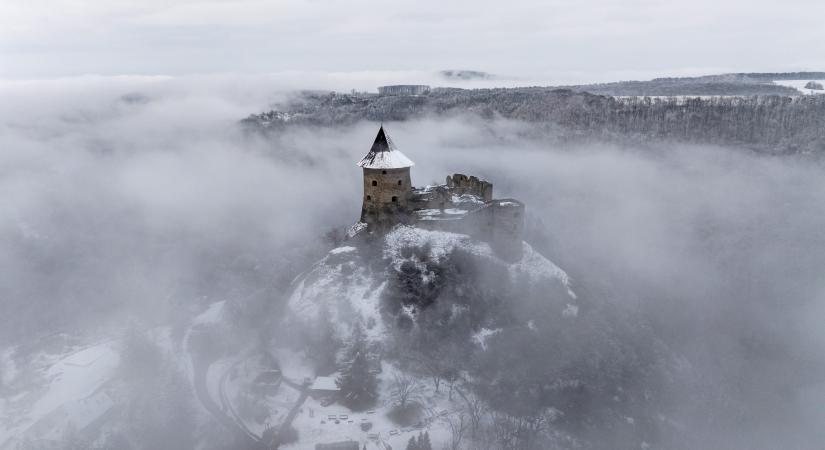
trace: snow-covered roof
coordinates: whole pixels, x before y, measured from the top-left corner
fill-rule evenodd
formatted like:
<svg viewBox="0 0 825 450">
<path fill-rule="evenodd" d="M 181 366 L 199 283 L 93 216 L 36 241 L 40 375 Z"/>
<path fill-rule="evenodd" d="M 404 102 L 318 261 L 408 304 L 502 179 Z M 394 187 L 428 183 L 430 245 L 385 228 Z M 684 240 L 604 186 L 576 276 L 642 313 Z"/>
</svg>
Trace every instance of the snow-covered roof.
<svg viewBox="0 0 825 450">
<path fill-rule="evenodd" d="M 360 167 L 372 169 L 390 169 L 411 167 L 415 164 L 401 152 L 397 148 L 381 126 L 370 150 L 357 164 Z"/>
<path fill-rule="evenodd" d="M 310 388 L 311 390 L 328 391 L 338 391 L 339 389 L 336 383 L 336 378 L 331 376 L 327 377 L 321 376 L 317 376 L 314 381 Z"/>
</svg>

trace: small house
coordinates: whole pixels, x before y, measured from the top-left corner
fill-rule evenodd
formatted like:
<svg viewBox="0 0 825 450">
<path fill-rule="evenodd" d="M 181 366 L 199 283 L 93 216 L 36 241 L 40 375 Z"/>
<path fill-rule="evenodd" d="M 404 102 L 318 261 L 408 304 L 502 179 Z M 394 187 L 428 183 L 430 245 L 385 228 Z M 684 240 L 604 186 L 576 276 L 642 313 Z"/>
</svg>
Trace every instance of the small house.
<svg viewBox="0 0 825 450">
<path fill-rule="evenodd" d="M 315 398 L 330 397 L 338 395 L 340 390 L 337 385 L 335 376 L 317 376 L 309 388 L 311 395 Z"/>
</svg>

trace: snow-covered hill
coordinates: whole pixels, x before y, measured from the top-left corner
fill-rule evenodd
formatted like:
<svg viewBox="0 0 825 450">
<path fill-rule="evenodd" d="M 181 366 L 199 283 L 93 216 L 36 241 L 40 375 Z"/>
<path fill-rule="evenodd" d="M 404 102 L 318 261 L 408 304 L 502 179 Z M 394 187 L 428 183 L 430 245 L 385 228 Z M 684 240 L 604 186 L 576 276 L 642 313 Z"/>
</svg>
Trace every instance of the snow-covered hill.
<svg viewBox="0 0 825 450">
<path fill-rule="evenodd" d="M 555 302 L 559 314 L 568 316 L 577 310 L 576 297 L 569 278 L 565 272 L 525 243 L 522 259 L 511 264 L 498 258 L 487 243 L 475 240 L 466 235 L 399 225 L 379 242 L 351 244 L 333 249 L 310 269 L 295 280 L 294 289 L 288 302 L 289 312 L 286 320 L 310 323 L 314 321 L 322 308 L 328 310 L 340 336 L 345 335 L 352 324 L 358 321 L 365 325 L 368 336 L 379 341 L 388 333 L 388 316 L 393 315 L 392 306 L 387 304 L 389 298 L 404 296 L 403 290 L 412 288 L 415 292 L 410 297 L 416 299 L 461 297 L 463 287 L 445 273 L 460 257 L 462 266 L 471 265 L 484 268 L 461 282 L 473 282 L 477 276 L 487 277 L 490 272 L 500 275 L 506 274 L 505 280 L 498 279 L 498 288 L 504 292 L 517 286 L 542 285 L 549 294 L 546 301 Z M 420 305 L 404 303 L 401 313 L 414 318 Z"/>
</svg>

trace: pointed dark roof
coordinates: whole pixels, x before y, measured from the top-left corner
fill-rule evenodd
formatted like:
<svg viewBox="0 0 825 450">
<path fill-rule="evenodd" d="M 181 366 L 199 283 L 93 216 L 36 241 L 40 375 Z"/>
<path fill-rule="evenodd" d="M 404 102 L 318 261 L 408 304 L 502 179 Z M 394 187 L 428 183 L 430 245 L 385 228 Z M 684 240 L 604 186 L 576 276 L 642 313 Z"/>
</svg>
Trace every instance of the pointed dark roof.
<svg viewBox="0 0 825 450">
<path fill-rule="evenodd" d="M 379 152 L 390 151 L 396 149 L 395 145 L 385 132 L 382 125 L 379 129 L 378 133 L 371 148 L 370 152 Z"/>
<path fill-rule="evenodd" d="M 364 168 L 381 169 L 403 168 L 412 166 L 415 164 L 401 152 L 397 148 L 384 130 L 382 124 L 372 146 L 368 153 L 359 161 L 357 165 Z"/>
</svg>

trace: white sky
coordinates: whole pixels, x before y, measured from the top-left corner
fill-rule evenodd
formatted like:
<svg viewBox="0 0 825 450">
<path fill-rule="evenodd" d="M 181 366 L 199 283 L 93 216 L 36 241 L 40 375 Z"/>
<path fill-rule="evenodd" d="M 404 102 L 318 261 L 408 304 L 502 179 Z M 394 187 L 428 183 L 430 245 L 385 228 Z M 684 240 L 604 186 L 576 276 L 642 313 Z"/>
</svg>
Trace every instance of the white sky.
<svg viewBox="0 0 825 450">
<path fill-rule="evenodd" d="M 825 70 L 825 0 L 711 0 L 667 1 L 641 0 L 550 0 L 474 1 L 282 0 L 0 0 L 0 78 L 50 78 L 91 74 L 174 75 L 224 73 L 368 73 L 376 71 L 428 72 L 443 69 L 477 69 L 505 76 L 556 83 L 602 81 L 737 71 Z"/>
</svg>

